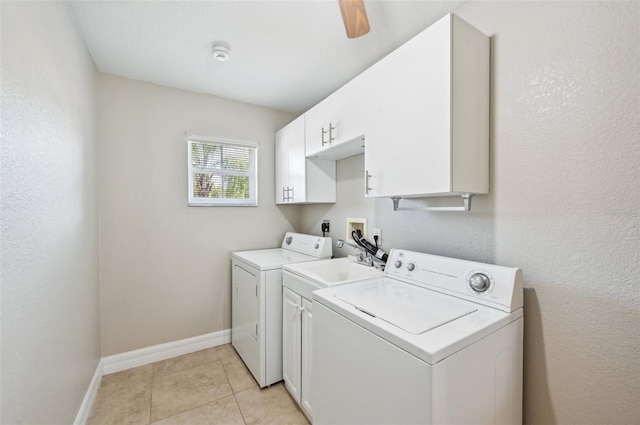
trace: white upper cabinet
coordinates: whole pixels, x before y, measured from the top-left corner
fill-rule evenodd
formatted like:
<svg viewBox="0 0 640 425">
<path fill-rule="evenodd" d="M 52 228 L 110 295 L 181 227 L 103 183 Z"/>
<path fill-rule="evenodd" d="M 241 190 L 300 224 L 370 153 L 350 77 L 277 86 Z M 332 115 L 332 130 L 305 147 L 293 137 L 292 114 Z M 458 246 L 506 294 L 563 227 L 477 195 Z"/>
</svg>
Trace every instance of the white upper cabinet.
<svg viewBox="0 0 640 425">
<path fill-rule="evenodd" d="M 447 15 L 367 70 L 360 78 L 369 86 L 366 127 L 365 170 L 365 195 L 372 197 L 424 197 L 467 193 L 486 194 L 489 190 L 489 38 L 455 15 Z"/>
<path fill-rule="evenodd" d="M 304 170 L 304 117 L 301 116 L 276 133 L 275 142 L 275 154 L 276 204 L 289 203 L 295 193 L 300 197 L 305 197 Z M 302 151 L 302 160 L 299 159 L 300 151 Z"/>
<path fill-rule="evenodd" d="M 362 153 L 364 149 L 364 144 L 362 140 L 365 130 L 366 113 L 363 109 L 369 88 L 366 87 L 360 79 L 357 77 L 345 85 L 305 113 L 306 123 L 306 153 L 308 157 L 314 157 L 337 160 Z"/>
<path fill-rule="evenodd" d="M 275 140 L 275 162 L 276 204 L 295 203 L 336 203 L 336 166 L 335 161 L 316 159 L 307 159 L 305 153 L 305 115 L 299 117 L 276 133 Z"/>
<path fill-rule="evenodd" d="M 276 136 L 276 203 L 315 203 L 336 201 L 334 161 L 365 152 L 365 195 L 371 197 L 420 197 L 489 193 L 489 123 L 490 41 L 488 37 L 458 17 L 450 14 L 441 19 L 332 94 L 282 130 Z"/>
</svg>

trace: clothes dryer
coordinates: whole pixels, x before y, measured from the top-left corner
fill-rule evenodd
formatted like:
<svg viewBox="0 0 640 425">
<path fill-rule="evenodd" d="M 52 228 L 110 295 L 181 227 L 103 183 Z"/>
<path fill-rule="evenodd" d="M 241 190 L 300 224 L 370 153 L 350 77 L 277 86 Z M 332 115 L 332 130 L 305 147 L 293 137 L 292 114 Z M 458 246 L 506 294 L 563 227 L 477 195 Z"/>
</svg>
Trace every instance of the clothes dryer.
<svg viewBox="0 0 640 425">
<path fill-rule="evenodd" d="M 232 344 L 260 386 L 264 387 L 282 380 L 282 265 L 328 258 L 332 256 L 331 239 L 317 236 L 287 232 L 280 248 L 237 252 L 232 253 Z"/>
</svg>

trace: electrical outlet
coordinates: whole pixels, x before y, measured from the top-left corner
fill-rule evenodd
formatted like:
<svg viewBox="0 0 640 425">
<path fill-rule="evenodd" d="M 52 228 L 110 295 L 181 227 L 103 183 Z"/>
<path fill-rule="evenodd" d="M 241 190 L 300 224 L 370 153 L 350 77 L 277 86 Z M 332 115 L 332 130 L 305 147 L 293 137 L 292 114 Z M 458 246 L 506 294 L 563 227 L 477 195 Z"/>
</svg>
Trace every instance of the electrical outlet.
<svg viewBox="0 0 640 425">
<path fill-rule="evenodd" d="M 321 231 L 324 233 L 329 233 L 330 231 L 330 220 L 323 220 L 322 224 L 321 225 Z"/>
<path fill-rule="evenodd" d="M 379 246 L 382 244 L 381 239 L 381 229 L 377 228 L 374 228 L 373 230 L 373 234 L 374 240 L 375 240 L 377 245 Z"/>
</svg>

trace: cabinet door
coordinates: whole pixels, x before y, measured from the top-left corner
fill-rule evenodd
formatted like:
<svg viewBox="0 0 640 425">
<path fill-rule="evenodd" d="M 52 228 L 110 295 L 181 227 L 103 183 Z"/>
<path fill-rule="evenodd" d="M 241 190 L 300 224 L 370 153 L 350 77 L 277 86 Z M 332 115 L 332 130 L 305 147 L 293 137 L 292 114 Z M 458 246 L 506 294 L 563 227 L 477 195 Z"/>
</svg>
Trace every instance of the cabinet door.
<svg viewBox="0 0 640 425">
<path fill-rule="evenodd" d="M 275 181 L 276 203 L 279 204 L 293 202 L 301 202 L 305 200 L 305 144 L 304 139 L 305 135 L 304 130 L 305 127 L 304 116 L 300 116 L 289 124 L 277 132 L 275 138 Z"/>
<path fill-rule="evenodd" d="M 283 378 L 287 389 L 296 402 L 300 403 L 301 363 L 301 319 L 300 314 L 302 305 L 300 296 L 287 288 L 283 288 Z"/>
<path fill-rule="evenodd" d="M 312 321 L 313 317 L 312 308 L 312 303 L 308 300 L 302 297 L 302 327 L 301 350 L 301 401 L 300 405 L 309 418 L 312 419 L 311 393 L 313 349 L 312 348 Z"/>
<path fill-rule="evenodd" d="M 361 109 L 366 102 L 365 88 L 359 79 L 361 77 L 356 77 L 325 99 L 305 113 L 306 119 L 305 139 L 306 147 L 306 155 L 309 157 L 320 151 L 350 140 L 365 134 L 364 123 L 364 115 Z"/>
<path fill-rule="evenodd" d="M 287 126 L 276 133 L 275 138 L 275 188 L 276 204 L 280 204 L 285 203 L 286 196 L 286 192 L 289 182 L 289 159 L 288 138 L 289 130 Z"/>
<path fill-rule="evenodd" d="M 288 159 L 289 181 L 289 202 L 307 202 L 307 186 L 306 182 L 308 177 L 307 172 L 307 160 L 305 154 L 305 142 L 304 138 L 305 118 L 302 116 L 294 121 L 296 125 L 296 137 L 290 137 L 288 145 L 289 152 Z"/>
<path fill-rule="evenodd" d="M 371 113 L 375 118 L 367 123 L 365 155 L 365 170 L 370 176 L 368 180 L 370 190 L 367 195 L 377 197 L 445 193 L 451 191 L 451 23 L 450 19 L 443 19 L 396 50 L 365 72 L 368 82 L 375 94 L 371 98 Z"/>
</svg>

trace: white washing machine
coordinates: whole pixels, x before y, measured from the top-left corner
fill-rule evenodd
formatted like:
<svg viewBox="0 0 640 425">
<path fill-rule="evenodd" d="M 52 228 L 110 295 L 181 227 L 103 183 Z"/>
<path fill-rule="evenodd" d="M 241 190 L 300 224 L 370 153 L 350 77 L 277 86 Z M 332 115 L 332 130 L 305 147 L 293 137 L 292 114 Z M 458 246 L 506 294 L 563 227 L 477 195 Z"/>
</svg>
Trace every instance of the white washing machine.
<svg viewBox="0 0 640 425">
<path fill-rule="evenodd" d="M 391 251 L 384 276 L 375 280 L 319 290 L 313 293 L 313 376 L 311 397 L 314 408 L 314 425 L 337 424 L 522 424 L 523 303 L 521 270 L 396 249 Z"/>
<path fill-rule="evenodd" d="M 332 244 L 330 238 L 287 232 L 280 248 L 238 252 L 232 253 L 232 344 L 260 386 L 264 387 L 282 380 L 282 265 L 287 264 L 330 258 L 332 254 Z"/>
</svg>

